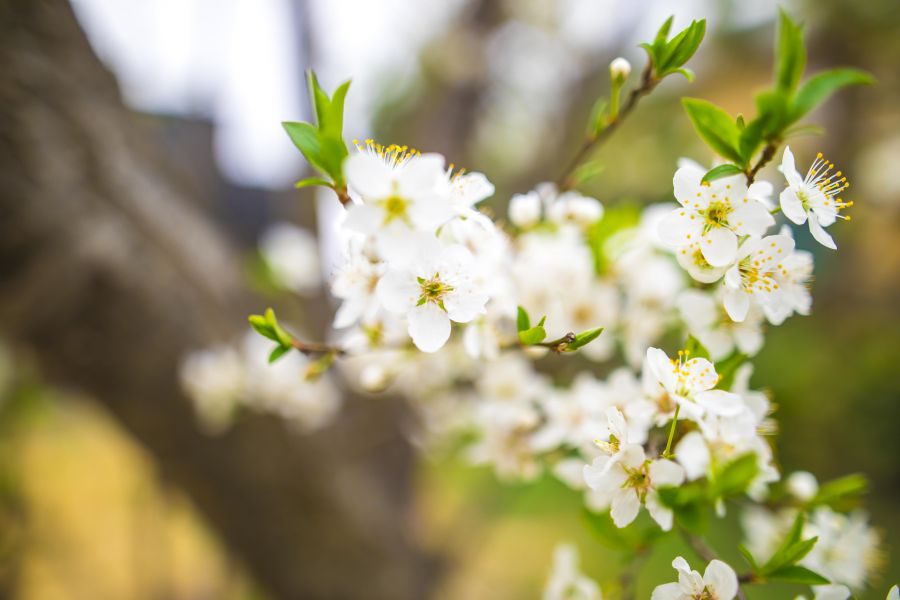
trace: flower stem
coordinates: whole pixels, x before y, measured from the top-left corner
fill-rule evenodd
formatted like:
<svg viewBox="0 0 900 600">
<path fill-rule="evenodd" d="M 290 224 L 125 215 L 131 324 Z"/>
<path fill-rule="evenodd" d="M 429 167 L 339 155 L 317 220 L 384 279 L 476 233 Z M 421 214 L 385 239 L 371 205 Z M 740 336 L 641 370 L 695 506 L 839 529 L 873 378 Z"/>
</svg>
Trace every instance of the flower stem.
<svg viewBox="0 0 900 600">
<path fill-rule="evenodd" d="M 662 455 L 663 458 L 672 458 L 671 449 L 675 433 L 680 409 L 680 405 L 676 404 L 675 412 L 673 416 L 671 425 L 665 449 Z"/>
<path fill-rule="evenodd" d="M 756 164 L 749 168 L 746 173 L 747 184 L 748 186 L 753 183 L 758 172 L 769 162 L 773 159 L 780 144 L 780 140 L 771 140 L 768 141 L 761 154 Z"/>
<path fill-rule="evenodd" d="M 618 110 L 618 99 L 615 101 L 617 113 L 612 113 L 604 128 L 598 133 L 589 135 L 584 141 L 581 147 L 556 181 L 556 184 L 560 191 L 572 189 L 577 183 L 573 178 L 576 170 L 592 151 L 610 136 L 624 119 L 634 108 L 640 99 L 651 92 L 661 80 L 653 76 L 652 63 L 648 62 L 642 73 L 641 84 L 632 90 L 623 106 Z"/>
</svg>

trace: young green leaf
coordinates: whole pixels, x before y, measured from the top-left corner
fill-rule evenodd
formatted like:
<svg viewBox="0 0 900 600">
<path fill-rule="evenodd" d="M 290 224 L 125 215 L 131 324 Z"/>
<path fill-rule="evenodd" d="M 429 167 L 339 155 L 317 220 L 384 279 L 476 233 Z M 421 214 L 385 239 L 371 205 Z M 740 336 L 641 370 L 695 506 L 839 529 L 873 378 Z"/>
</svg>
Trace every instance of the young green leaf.
<svg viewBox="0 0 900 600">
<path fill-rule="evenodd" d="M 575 340 L 567 344 L 565 351 L 568 352 L 572 352 L 585 346 L 597 338 L 604 330 L 603 326 L 598 328 L 592 329 L 576 335 Z"/>
<path fill-rule="evenodd" d="M 791 106 L 790 115 L 790 121 L 793 122 L 801 118 L 837 91 L 847 86 L 872 84 L 876 81 L 871 75 L 863 71 L 849 68 L 841 68 L 817 73 L 808 79 L 798 90 Z"/>
<path fill-rule="evenodd" d="M 697 132 L 708 145 L 720 155 L 740 165 L 744 162 L 739 150 L 739 142 L 740 132 L 735 122 L 724 110 L 705 100 L 692 98 L 684 98 L 682 102 Z"/>
<path fill-rule="evenodd" d="M 701 183 L 706 183 L 726 177 L 743 174 L 744 172 L 742 168 L 733 164 L 722 164 L 710 169 L 702 178 Z"/>
<path fill-rule="evenodd" d="M 749 549 L 742 544 L 738 546 L 738 548 L 741 554 L 750 567 L 753 573 L 757 573 L 759 570 L 759 566 Z"/>
<path fill-rule="evenodd" d="M 545 328 L 543 327 L 546 317 L 544 317 L 535 326 L 519 332 L 519 340 L 524 345 L 533 345 L 541 343 L 546 339 L 547 335 Z"/>
<path fill-rule="evenodd" d="M 524 331 L 530 328 L 530 318 L 526 310 L 523 307 L 519 306 L 517 308 L 517 331 L 520 332 Z"/>
<path fill-rule="evenodd" d="M 275 362 L 291 350 L 291 347 L 278 345 L 271 352 L 268 357 L 268 361 L 270 364 Z"/>
<path fill-rule="evenodd" d="M 732 387 L 737 370 L 747 361 L 747 356 L 739 352 L 734 352 L 733 354 L 715 364 L 716 370 L 719 376 L 718 388 L 727 390 Z"/>
<path fill-rule="evenodd" d="M 865 476 L 858 474 L 853 474 L 822 484 L 816 495 L 810 502 L 810 506 L 814 506 L 827 505 L 833 508 L 850 506 L 858 500 L 858 497 L 868 491 L 868 481 Z"/>
<path fill-rule="evenodd" d="M 294 187 L 298 189 L 307 187 L 316 186 L 330 187 L 333 185 L 329 181 L 319 178 L 306 178 L 295 183 Z"/>
<path fill-rule="evenodd" d="M 805 567 L 794 565 L 793 566 L 785 567 L 767 575 L 767 579 L 774 581 L 804 585 L 825 585 L 831 582 L 828 579 L 817 573 Z"/>
<path fill-rule="evenodd" d="M 264 316 L 260 315 L 250 315 L 248 318 L 249 323 L 254 330 L 261 335 L 271 340 L 278 342 L 278 338 L 274 330 Z"/>
<path fill-rule="evenodd" d="M 283 122 L 282 125 L 295 146 L 299 149 L 308 162 L 314 167 L 327 174 L 328 173 L 322 158 L 322 148 L 318 130 L 313 125 L 303 122 Z"/>
<path fill-rule="evenodd" d="M 680 32 L 667 44 L 660 57 L 661 64 L 657 65 L 657 73 L 661 76 L 671 73 L 683 66 L 694 54 L 702 41 L 705 34 L 706 24 L 705 20 L 693 21 L 687 28 Z"/>
<path fill-rule="evenodd" d="M 710 360 L 710 356 L 708 351 L 704 345 L 691 335 L 689 335 L 685 344 L 685 350 L 689 358 L 702 358 Z"/>
<path fill-rule="evenodd" d="M 776 52 L 776 89 L 789 96 L 796 89 L 806 65 L 806 50 L 804 44 L 802 28 L 791 20 L 784 10 L 780 10 L 778 38 Z"/>
</svg>

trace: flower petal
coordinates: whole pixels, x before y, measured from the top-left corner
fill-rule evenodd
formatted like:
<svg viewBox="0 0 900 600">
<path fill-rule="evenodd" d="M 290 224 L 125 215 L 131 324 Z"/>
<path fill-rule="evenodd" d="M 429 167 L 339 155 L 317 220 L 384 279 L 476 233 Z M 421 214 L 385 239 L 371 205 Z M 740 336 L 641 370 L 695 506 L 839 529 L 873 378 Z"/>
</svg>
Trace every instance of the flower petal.
<svg viewBox="0 0 900 600">
<path fill-rule="evenodd" d="M 795 187 L 802 185 L 803 179 L 796 169 L 794 156 L 789 147 L 790 146 L 786 146 L 783 155 L 783 157 L 780 169 L 787 180 L 790 186 Z"/>
<path fill-rule="evenodd" d="M 695 164 L 683 166 L 676 171 L 673 178 L 673 182 L 674 196 L 683 206 L 687 206 L 687 203 L 693 201 L 700 190 L 700 182 L 704 174 L 704 170 Z"/>
<path fill-rule="evenodd" d="M 685 435 L 676 446 L 675 451 L 676 459 L 684 468 L 687 479 L 692 481 L 706 475 L 710 462 L 710 456 L 709 449 L 706 442 L 701 433 L 693 431 Z"/>
<path fill-rule="evenodd" d="M 651 490 L 647 495 L 645 501 L 645 505 L 650 515 L 657 523 L 663 531 L 668 531 L 672 529 L 674 513 L 671 509 L 662 504 L 655 490 Z"/>
<path fill-rule="evenodd" d="M 815 212 L 809 213 L 809 228 L 812 235 L 819 243 L 828 248 L 835 250 L 838 249 L 833 239 L 820 224 L 818 216 Z"/>
<path fill-rule="evenodd" d="M 376 297 L 389 312 L 401 314 L 411 310 L 416 304 L 420 295 L 420 290 L 412 274 L 406 271 L 393 270 L 386 273 L 379 281 L 376 287 Z"/>
<path fill-rule="evenodd" d="M 781 209 L 785 216 L 791 221 L 796 224 L 803 224 L 807 218 L 807 214 L 797 194 L 793 188 L 787 188 L 780 193 L 780 203 Z"/>
<path fill-rule="evenodd" d="M 680 584 L 676 582 L 663 584 L 656 587 L 653 591 L 651 596 L 651 600 L 684 600 L 685 597 L 682 592 Z"/>
<path fill-rule="evenodd" d="M 736 234 L 723 227 L 715 227 L 704 233 L 701 239 L 701 251 L 710 265 L 719 267 L 728 265 L 734 262 L 737 256 L 737 249 L 738 247 Z"/>
<path fill-rule="evenodd" d="M 709 390 L 698 394 L 694 397 L 696 402 L 710 413 L 722 416 L 734 416 L 738 414 L 743 410 L 745 406 L 740 396 L 736 394 L 722 390 Z"/>
<path fill-rule="evenodd" d="M 397 192 L 400 196 L 418 201 L 436 198 L 449 191 L 449 185 L 446 181 L 443 156 L 436 154 L 422 154 L 414 157 L 404 164 L 397 176 Z M 441 189 L 441 184 L 445 185 L 447 189 Z"/>
<path fill-rule="evenodd" d="M 431 301 L 412 309 L 408 315 L 408 332 L 414 343 L 422 352 L 430 353 L 439 350 L 449 338 L 451 330 L 450 320 L 446 313 Z"/>
<path fill-rule="evenodd" d="M 775 224 L 775 219 L 762 203 L 758 201 L 746 198 L 735 205 L 732 215 L 729 218 L 729 222 L 734 224 L 735 231 L 741 235 L 748 235 L 761 236 L 765 234 L 767 229 Z"/>
<path fill-rule="evenodd" d="M 714 365 L 708 360 L 704 358 L 694 358 L 685 362 L 681 370 L 686 377 L 685 386 L 687 389 L 693 392 L 708 390 L 714 387 L 718 381 L 718 377 Z"/>
<path fill-rule="evenodd" d="M 349 207 L 344 218 L 343 224 L 348 230 L 366 234 L 374 233 L 379 227 L 383 219 L 383 213 L 377 206 L 362 204 L 357 204 Z"/>
<path fill-rule="evenodd" d="M 448 294 L 444 299 L 444 305 L 451 320 L 461 323 L 466 323 L 472 320 L 481 314 L 485 313 L 485 306 L 488 300 L 488 296 L 477 292 L 473 289 L 469 288 L 460 288 Z"/>
<path fill-rule="evenodd" d="M 703 579 L 705 584 L 710 590 L 715 592 L 715 596 L 720 600 L 731 600 L 736 596 L 738 588 L 738 582 L 737 577 L 733 569 L 728 565 L 720 560 L 714 559 L 708 565 L 704 573 Z"/>
<path fill-rule="evenodd" d="M 699 240 L 702 230 L 702 222 L 691 209 L 677 208 L 659 220 L 658 234 L 662 243 L 672 248 L 678 248 Z"/>
<path fill-rule="evenodd" d="M 683 467 L 673 461 L 665 459 L 661 459 L 651 462 L 648 468 L 648 472 L 651 482 L 654 487 L 667 486 L 677 486 L 683 483 L 685 476 L 685 471 Z"/>
<path fill-rule="evenodd" d="M 361 152 L 350 155 L 344 164 L 344 170 L 349 186 L 366 200 L 376 200 L 386 198 L 391 194 L 394 174 L 389 166 L 380 158 L 368 152 Z"/>
<path fill-rule="evenodd" d="M 631 523 L 637 516 L 641 504 L 637 492 L 632 488 L 619 488 L 613 496 L 611 502 L 611 509 L 610 514 L 616 527 L 622 528 Z"/>
<path fill-rule="evenodd" d="M 740 322 L 744 321 L 749 310 L 750 302 L 750 295 L 741 289 L 734 289 L 729 287 L 724 290 L 723 295 L 723 302 L 725 310 L 731 319 L 736 322 Z"/>
</svg>

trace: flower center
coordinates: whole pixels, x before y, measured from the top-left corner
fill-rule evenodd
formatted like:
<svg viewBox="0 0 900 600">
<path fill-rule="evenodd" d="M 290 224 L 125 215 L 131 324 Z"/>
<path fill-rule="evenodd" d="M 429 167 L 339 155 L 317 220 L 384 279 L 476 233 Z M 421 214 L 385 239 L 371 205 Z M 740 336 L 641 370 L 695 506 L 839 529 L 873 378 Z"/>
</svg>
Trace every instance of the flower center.
<svg viewBox="0 0 900 600">
<path fill-rule="evenodd" d="M 708 589 L 709 588 L 704 587 L 704 589 L 700 593 L 693 596 L 693 600 L 718 600 L 718 596 Z"/>
<path fill-rule="evenodd" d="M 446 295 L 454 290 L 454 288 L 441 280 L 438 272 L 431 279 L 417 278 L 419 284 L 420 296 L 417 305 L 418 307 L 428 302 L 437 304 L 440 308 L 445 310 L 443 304 L 443 300 Z"/>
<path fill-rule="evenodd" d="M 396 220 L 400 220 L 404 222 L 408 222 L 409 218 L 407 210 L 410 203 L 409 201 L 397 195 L 392 195 L 378 202 L 384 212 L 384 220 L 383 224 L 386 225 Z"/>
<path fill-rule="evenodd" d="M 710 203 L 704 215 L 706 228 L 721 227 L 728 227 L 728 217 L 732 211 L 730 202 L 719 200 L 715 200 Z"/>
<path fill-rule="evenodd" d="M 643 499 L 651 487 L 651 482 L 648 470 L 648 466 L 649 462 L 646 462 L 638 468 L 632 468 L 624 467 L 628 477 L 622 487 L 627 487 L 634 488 L 638 495 Z"/>
<path fill-rule="evenodd" d="M 806 189 L 796 192 L 804 208 L 808 210 L 810 204 L 813 199 L 808 192 L 812 190 L 819 192 L 824 196 L 822 203 L 826 208 L 832 208 L 837 212 L 853 206 L 853 201 L 843 201 L 838 195 L 849 187 L 849 183 L 841 171 L 831 172 L 836 166 L 823 156 L 820 151 L 811 166 L 803 182 Z M 842 215 L 836 215 L 849 221 L 850 216 Z"/>
</svg>

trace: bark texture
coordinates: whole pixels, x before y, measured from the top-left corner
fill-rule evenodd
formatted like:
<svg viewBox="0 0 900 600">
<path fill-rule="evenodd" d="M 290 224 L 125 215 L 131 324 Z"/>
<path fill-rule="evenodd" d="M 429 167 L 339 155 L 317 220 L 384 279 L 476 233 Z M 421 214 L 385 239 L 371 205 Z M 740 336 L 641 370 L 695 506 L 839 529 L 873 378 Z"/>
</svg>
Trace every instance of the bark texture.
<svg viewBox="0 0 900 600">
<path fill-rule="evenodd" d="M 350 402 L 336 426 L 311 436 L 294 436 L 277 420 L 258 416 L 245 419 L 223 437 L 203 436 L 177 381 L 177 363 L 185 352 L 231 336 L 244 326 L 247 311 L 261 309 L 243 294 L 236 260 L 224 239 L 195 207 L 188 179 L 172 170 L 146 123 L 123 107 L 113 78 L 98 62 L 65 0 L 0 0 L 0 328 L 13 342 L 31 351 L 49 380 L 88 392 L 104 405 L 151 453 L 164 477 L 185 491 L 225 542 L 275 598 L 424 598 L 428 579 L 426 561 L 407 537 L 412 455 L 399 430 L 403 407 L 389 402 Z"/>
</svg>

